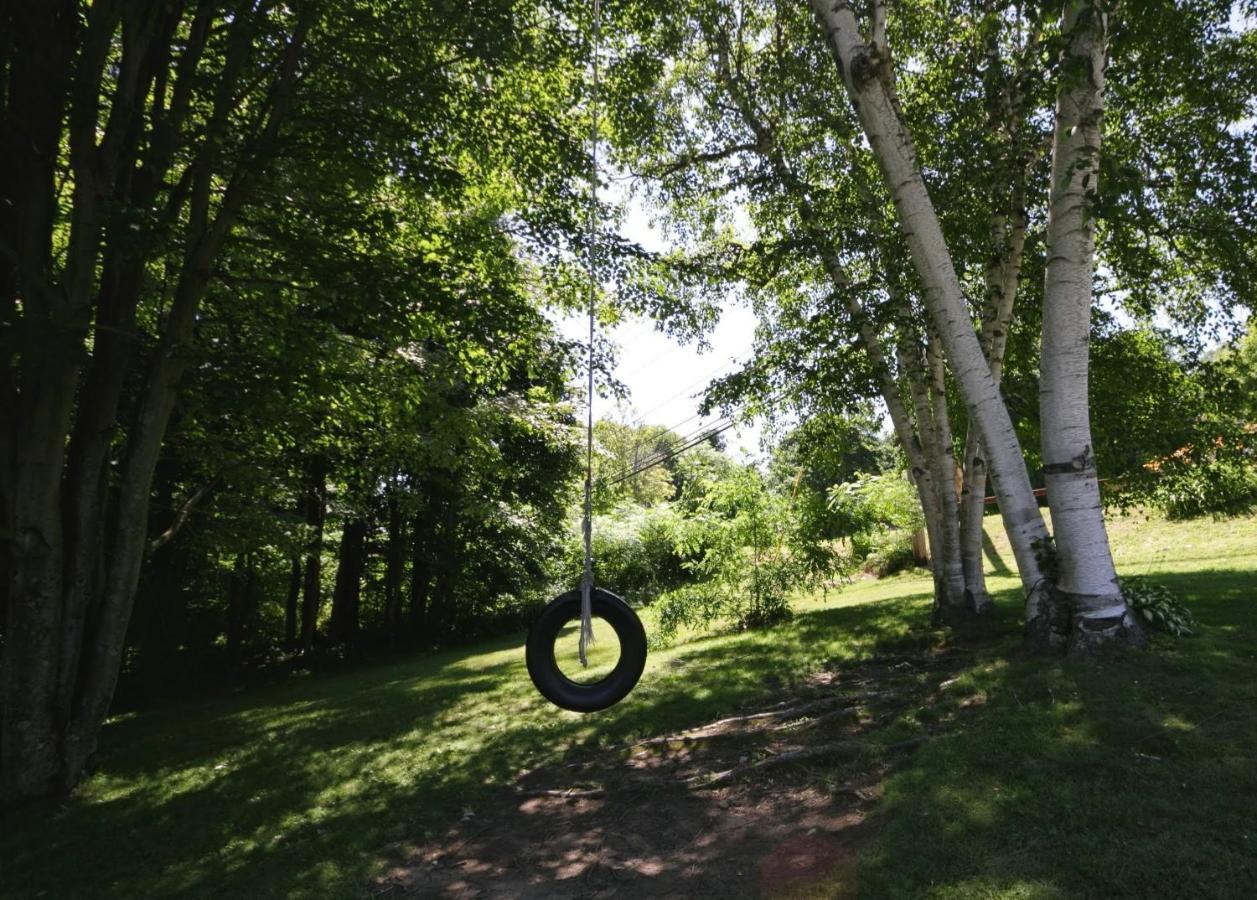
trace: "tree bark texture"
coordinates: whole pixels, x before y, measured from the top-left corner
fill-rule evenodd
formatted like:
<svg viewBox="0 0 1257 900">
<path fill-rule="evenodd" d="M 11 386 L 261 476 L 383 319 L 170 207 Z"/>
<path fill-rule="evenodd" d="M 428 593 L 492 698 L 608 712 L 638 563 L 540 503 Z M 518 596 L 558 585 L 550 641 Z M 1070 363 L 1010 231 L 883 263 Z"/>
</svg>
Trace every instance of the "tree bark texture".
<svg viewBox="0 0 1257 900">
<path fill-rule="evenodd" d="M 1026 622 L 1030 640 L 1045 648 L 1067 643 L 1070 651 L 1085 655 L 1112 639 L 1138 643 L 1143 637 L 1139 626 L 1124 600 L 1118 583 L 1105 526 L 1090 425 L 1088 372 L 1095 248 L 1095 201 L 1098 196 L 1108 21 L 1107 3 L 1102 0 L 1066 0 L 1060 24 L 1064 38 L 1053 147 L 1040 369 L 1040 413 L 1045 482 L 1056 535 L 1055 560 L 1059 588 L 1070 615 L 1046 614 Z M 1069 633 L 1058 631 L 1061 621 L 1069 621 Z"/>
<path fill-rule="evenodd" d="M 931 320 L 941 340 L 971 422 L 980 438 L 1027 598 L 1027 618 L 1036 617 L 1042 594 L 1050 592 L 1050 585 L 1041 560 L 1049 535 L 1036 503 L 1016 433 L 972 323 L 946 241 L 918 165 L 912 139 L 897 112 L 886 85 L 878 74 L 879 62 L 863 42 L 851 5 L 833 0 L 810 0 L 888 189 L 909 249 L 909 256 L 922 285 Z"/>
<path fill-rule="evenodd" d="M 258 178 L 273 154 L 293 92 L 313 7 L 242 4 L 229 16 L 215 4 L 182 0 L 151 4 L 104 0 L 86 6 L 69 0 L 7 4 L 3 11 L 7 77 L 0 85 L 0 327 L 13 340 L 0 340 L 0 411 L 9 426 L 0 437 L 0 524 L 7 533 L 5 641 L 0 668 L 0 802 L 68 791 L 81 778 L 113 696 L 147 543 L 152 484 L 201 304 L 216 260 Z M 153 296 L 144 274 L 173 246 L 186 248 L 181 258 L 165 256 L 174 281 L 144 377 L 135 378 L 136 313 L 141 296 Z M 287 16 L 287 42 L 256 41 L 263 18 Z M 153 210 L 137 236 L 113 210 L 119 208 Z M 139 382 L 133 418 L 120 404 L 127 384 Z M 208 39 L 215 29 L 226 35 L 218 58 L 207 60 Z M 54 222 L 67 225 L 64 250 L 53 258 Z M 248 134 L 228 141 L 230 128 L 243 126 Z M 58 168 L 68 170 L 63 191 L 56 182 Z M 244 108 L 253 121 L 239 122 Z"/>
</svg>

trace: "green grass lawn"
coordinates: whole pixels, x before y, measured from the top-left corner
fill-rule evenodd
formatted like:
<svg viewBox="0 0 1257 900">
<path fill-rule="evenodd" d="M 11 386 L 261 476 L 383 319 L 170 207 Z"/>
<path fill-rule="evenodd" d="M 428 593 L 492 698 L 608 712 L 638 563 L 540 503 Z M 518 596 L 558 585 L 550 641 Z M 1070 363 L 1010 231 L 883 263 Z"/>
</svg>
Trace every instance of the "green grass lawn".
<svg viewBox="0 0 1257 900">
<path fill-rule="evenodd" d="M 889 777 L 880 812 L 886 824 L 859 866 L 859 884 L 868 897 L 1257 896 L 1257 517 L 1186 524 L 1130 516 L 1114 522 L 1111 535 L 1121 571 L 1165 581 L 1187 600 L 1201 627 L 1187 640 L 1157 639 L 1152 651 L 1096 666 L 1019 659 L 1017 652 L 1019 605 L 1016 579 L 993 575 L 998 620 L 979 634 L 960 638 L 928 628 L 929 582 L 918 574 L 867 582 L 798 603 L 794 621 L 767 632 L 700 638 L 652 654 L 641 685 L 627 701 L 602 714 L 584 717 L 551 709 L 532 690 L 523 666 L 522 636 L 335 675 L 310 676 L 226 698 L 118 717 L 104 729 L 99 771 L 67 803 L 0 819 L 0 896 L 362 896 L 396 843 L 434 837 L 523 769 L 696 724 L 760 700 L 829 663 L 859 660 L 884 647 L 926 647 L 961 640 L 977 649 L 973 664 L 930 705 L 911 709 L 873 738 L 888 743 L 924 731 L 938 734 Z M 1012 561 L 1005 541 L 994 538 L 991 572 Z"/>
</svg>

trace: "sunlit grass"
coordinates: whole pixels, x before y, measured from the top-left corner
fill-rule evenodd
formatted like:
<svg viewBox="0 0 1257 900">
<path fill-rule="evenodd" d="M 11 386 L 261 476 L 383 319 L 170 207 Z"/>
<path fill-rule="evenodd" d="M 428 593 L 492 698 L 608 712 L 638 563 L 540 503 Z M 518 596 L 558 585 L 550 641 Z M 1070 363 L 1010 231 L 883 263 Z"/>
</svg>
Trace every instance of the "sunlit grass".
<svg viewBox="0 0 1257 900">
<path fill-rule="evenodd" d="M 591 717 L 555 710 L 534 693 L 523 666 L 522 635 L 338 674 L 298 678 L 266 689 L 120 717 L 106 726 L 98 770 L 72 801 L 0 819 L 0 896 L 359 896 L 398 844 L 434 837 L 522 770 L 704 721 L 774 694 L 823 666 L 853 662 L 888 647 L 927 646 L 950 638 L 927 627 L 931 581 L 922 573 L 911 573 L 800 599 L 793 621 L 769 631 L 689 637 L 650 656 L 641 684 L 625 703 Z M 860 867 L 859 885 L 867 896 L 1167 896 L 1186 883 L 1216 897 L 1256 883 L 1257 831 L 1250 823 L 1257 804 L 1257 602 L 1257 518 L 1186 524 L 1131 517 L 1117 520 L 1110 531 L 1121 571 L 1162 579 L 1187 598 L 1202 628 L 1186 641 L 1159 640 L 1155 652 L 1100 668 L 1026 661 L 1017 657 L 1018 583 L 1014 577 L 990 577 L 999 602 L 999 620 L 972 663 L 932 707 L 909 710 L 872 740 L 890 742 L 952 722 L 886 785 L 884 834 Z M 615 639 L 600 629 L 587 678 L 614 664 Z M 1013 556 L 989 519 L 995 552 L 1010 569 Z M 561 639 L 562 665 L 574 660 L 575 628 Z"/>
<path fill-rule="evenodd" d="M 594 641 L 588 646 L 586 656 L 587 666 L 582 666 L 579 657 L 579 621 L 573 621 L 561 630 L 555 643 L 554 656 L 560 670 L 567 678 L 578 683 L 592 683 L 606 678 L 614 668 L 620 657 L 620 646 L 618 637 L 612 626 L 600 617 L 594 617 L 593 624 Z"/>
</svg>

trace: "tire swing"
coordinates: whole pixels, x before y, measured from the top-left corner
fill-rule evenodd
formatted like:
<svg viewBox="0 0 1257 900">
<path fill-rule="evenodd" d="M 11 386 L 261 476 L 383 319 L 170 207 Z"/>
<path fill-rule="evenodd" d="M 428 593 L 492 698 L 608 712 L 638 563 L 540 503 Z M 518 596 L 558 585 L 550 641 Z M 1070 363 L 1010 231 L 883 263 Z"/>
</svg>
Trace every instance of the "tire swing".
<svg viewBox="0 0 1257 900">
<path fill-rule="evenodd" d="M 646 634 L 637 614 L 621 597 L 594 585 L 592 547 L 592 452 L 593 430 L 595 305 L 597 277 L 594 250 L 597 236 L 598 122 L 597 114 L 600 1 L 594 0 L 592 88 L 591 93 L 591 197 L 588 215 L 589 248 L 588 252 L 589 312 L 586 459 L 583 521 L 584 569 L 579 588 L 560 594 L 545 607 L 530 629 L 526 647 L 526 661 L 529 674 L 537 690 L 553 704 L 567 710 L 587 713 L 605 709 L 625 698 L 636 685 L 644 669 L 647 652 Z M 588 667 L 587 648 L 593 641 L 592 617 L 599 616 L 612 626 L 619 640 L 620 657 L 609 675 L 595 682 L 581 683 L 568 678 L 559 667 L 554 646 L 563 628 L 573 620 L 580 619 L 579 659 L 582 666 Z"/>
<path fill-rule="evenodd" d="M 590 683 L 574 682 L 560 670 L 555 657 L 554 646 L 561 630 L 574 619 L 581 618 L 583 583 L 582 588 L 569 591 L 551 601 L 533 624 L 528 637 L 526 656 L 528 671 L 537 690 L 557 707 L 578 712 L 593 712 L 608 708 L 623 699 L 637 684 L 645 665 L 647 650 L 646 635 L 638 616 L 622 598 L 604 589 L 592 588 L 590 600 L 591 615 L 600 617 L 610 624 L 619 639 L 620 657 L 612 671 L 604 678 Z M 587 642 L 582 622 L 582 646 Z M 582 652 L 582 665 L 588 665 Z"/>
</svg>

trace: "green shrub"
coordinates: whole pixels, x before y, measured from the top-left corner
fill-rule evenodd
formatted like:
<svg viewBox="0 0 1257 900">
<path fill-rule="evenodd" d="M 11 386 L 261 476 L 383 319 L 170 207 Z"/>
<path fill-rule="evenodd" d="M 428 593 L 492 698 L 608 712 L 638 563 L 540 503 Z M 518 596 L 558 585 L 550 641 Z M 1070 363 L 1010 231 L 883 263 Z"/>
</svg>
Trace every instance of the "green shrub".
<svg viewBox="0 0 1257 900">
<path fill-rule="evenodd" d="M 678 588 L 663 595 L 656 605 L 658 615 L 655 628 L 650 631 L 651 645 L 667 646 L 674 638 L 681 627 L 698 628 L 718 619 L 722 613 L 721 591 L 712 583 L 698 583 Z"/>
<path fill-rule="evenodd" d="M 1151 581 L 1139 576 L 1119 578 L 1120 587 L 1127 603 L 1151 627 L 1179 637 L 1190 635 L 1195 627 L 1194 619 L 1179 597 L 1165 585 Z"/>
<path fill-rule="evenodd" d="M 866 556 L 863 566 L 864 570 L 880 578 L 913 568 L 916 563 L 913 551 L 911 533 L 903 530 L 888 531 L 876 536 L 871 552 Z"/>
<path fill-rule="evenodd" d="M 841 510 L 848 520 L 859 525 L 859 530 L 850 537 L 854 559 L 863 564 L 864 570 L 881 577 L 914 567 L 915 561 L 912 549 L 912 534 L 925 524 L 916 491 L 899 472 L 877 475 L 860 475 L 855 481 L 833 486 L 830 491 L 829 502 L 832 509 Z"/>
<path fill-rule="evenodd" d="M 1163 510 L 1169 519 L 1187 519 L 1210 515 L 1232 515 L 1241 514 L 1257 507 L 1257 465 L 1244 456 L 1214 457 L 1200 464 L 1165 466 L 1160 479 L 1151 494 L 1151 503 Z"/>
<path fill-rule="evenodd" d="M 756 470 L 746 467 L 710 486 L 706 494 L 694 502 L 691 514 L 677 522 L 677 551 L 689 560 L 684 564 L 698 583 L 691 588 L 670 594 L 661 613 L 666 620 L 695 627 L 719 622 L 738 629 L 764 627 L 789 617 L 788 592 L 809 578 L 819 564 L 814 557 L 792 553 L 786 538 L 791 529 L 788 500 L 769 490 Z"/>
<path fill-rule="evenodd" d="M 628 502 L 618 505 L 608 513 L 596 515 L 593 521 L 593 548 L 595 579 L 597 584 L 636 603 L 651 603 L 663 593 L 687 583 L 694 578 L 686 567 L 687 558 L 678 552 L 676 534 L 679 518 L 667 503 L 644 508 Z M 558 589 L 565 590 L 578 584 L 583 568 L 584 551 L 578 523 L 570 529 L 573 536 L 566 546 Z"/>
</svg>

